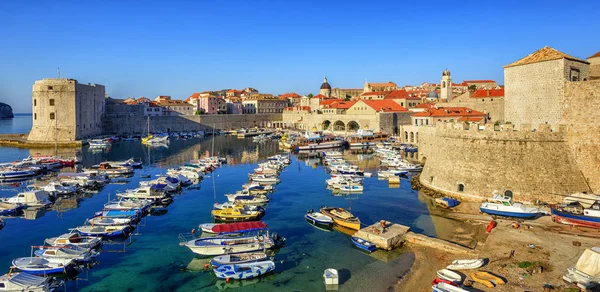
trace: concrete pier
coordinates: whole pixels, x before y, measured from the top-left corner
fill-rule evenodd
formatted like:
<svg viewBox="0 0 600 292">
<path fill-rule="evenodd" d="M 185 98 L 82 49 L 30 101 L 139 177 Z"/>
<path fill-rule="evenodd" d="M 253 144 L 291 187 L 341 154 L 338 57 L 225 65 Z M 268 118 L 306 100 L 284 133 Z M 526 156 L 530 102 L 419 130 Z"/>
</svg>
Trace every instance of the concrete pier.
<svg viewBox="0 0 600 292">
<path fill-rule="evenodd" d="M 376 245 L 379 249 L 390 250 L 396 247 L 401 246 L 404 240 L 405 234 L 411 229 L 407 226 L 404 226 L 399 224 L 395 224 L 388 221 L 383 220 L 385 227 L 382 226 L 380 222 L 378 222 L 370 226 L 364 228 L 358 231 L 355 236 L 360 238 L 371 242 Z"/>
</svg>

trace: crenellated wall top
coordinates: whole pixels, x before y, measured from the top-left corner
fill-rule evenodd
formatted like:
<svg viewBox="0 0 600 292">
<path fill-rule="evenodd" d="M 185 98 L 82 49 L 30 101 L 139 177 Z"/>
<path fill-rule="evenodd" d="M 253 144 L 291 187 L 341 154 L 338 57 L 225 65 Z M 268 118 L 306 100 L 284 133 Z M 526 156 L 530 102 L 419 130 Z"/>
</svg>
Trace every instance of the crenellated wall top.
<svg viewBox="0 0 600 292">
<path fill-rule="evenodd" d="M 436 136 L 463 138 L 478 139 L 500 140 L 504 141 L 508 140 L 521 141 L 566 141 L 566 125 L 560 124 L 553 130 L 550 124 L 540 124 L 537 129 L 533 129 L 531 124 L 523 124 L 517 129 L 511 124 L 494 125 L 494 124 L 481 125 L 456 122 L 438 122 L 436 125 Z"/>
</svg>

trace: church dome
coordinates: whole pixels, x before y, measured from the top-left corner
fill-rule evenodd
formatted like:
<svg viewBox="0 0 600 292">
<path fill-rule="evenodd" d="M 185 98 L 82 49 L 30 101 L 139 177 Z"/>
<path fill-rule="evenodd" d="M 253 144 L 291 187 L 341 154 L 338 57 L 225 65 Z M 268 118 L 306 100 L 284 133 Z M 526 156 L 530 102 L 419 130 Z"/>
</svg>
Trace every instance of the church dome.
<svg viewBox="0 0 600 292">
<path fill-rule="evenodd" d="M 426 98 L 431 99 L 438 99 L 438 93 L 434 91 L 431 91 L 427 93 Z"/>
<path fill-rule="evenodd" d="M 450 72 L 447 68 L 445 71 L 444 69 L 442 76 L 450 76 Z"/>
<path fill-rule="evenodd" d="M 327 80 L 326 76 L 324 79 L 324 81 L 321 86 L 320 89 L 326 89 L 331 90 L 331 87 Z"/>
</svg>

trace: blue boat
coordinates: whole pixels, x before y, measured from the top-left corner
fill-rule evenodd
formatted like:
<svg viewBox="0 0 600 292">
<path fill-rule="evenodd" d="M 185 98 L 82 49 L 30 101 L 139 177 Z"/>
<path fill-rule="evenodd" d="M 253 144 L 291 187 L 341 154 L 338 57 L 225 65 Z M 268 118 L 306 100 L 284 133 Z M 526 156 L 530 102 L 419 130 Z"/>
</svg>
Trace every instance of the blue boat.
<svg viewBox="0 0 600 292">
<path fill-rule="evenodd" d="M 250 279 L 258 277 L 273 271 L 275 268 L 275 263 L 272 261 L 262 261 L 260 262 L 255 262 L 239 264 L 227 265 L 223 265 L 218 267 L 213 270 L 217 278 L 222 279 Z"/>
<path fill-rule="evenodd" d="M 498 195 L 494 195 L 493 200 L 499 203 L 484 202 L 480 207 L 480 211 L 487 214 L 508 217 L 531 219 L 536 217 L 542 214 L 539 209 L 527 207 L 519 203 L 512 203 L 512 199 L 509 197 Z"/>
<path fill-rule="evenodd" d="M 366 251 L 370 253 L 371 252 L 375 251 L 377 248 L 374 244 L 370 242 L 360 238 L 356 237 L 352 237 L 352 243 L 358 248 Z"/>
<path fill-rule="evenodd" d="M 68 272 L 73 266 L 73 260 L 69 259 L 57 259 L 50 261 L 42 258 L 34 257 L 24 257 L 12 260 L 12 265 L 21 271 L 27 273 L 35 275 L 39 275 L 64 274 Z"/>
<path fill-rule="evenodd" d="M 328 227 L 332 226 L 334 222 L 332 218 L 324 215 L 324 214 L 310 210 L 305 214 L 304 218 L 312 224 L 315 225 L 327 226 Z"/>
<path fill-rule="evenodd" d="M 85 236 L 104 237 L 115 237 L 124 236 L 128 234 L 129 232 L 133 230 L 133 226 L 95 226 L 87 225 L 85 226 L 80 226 L 75 228 L 79 233 Z"/>
</svg>

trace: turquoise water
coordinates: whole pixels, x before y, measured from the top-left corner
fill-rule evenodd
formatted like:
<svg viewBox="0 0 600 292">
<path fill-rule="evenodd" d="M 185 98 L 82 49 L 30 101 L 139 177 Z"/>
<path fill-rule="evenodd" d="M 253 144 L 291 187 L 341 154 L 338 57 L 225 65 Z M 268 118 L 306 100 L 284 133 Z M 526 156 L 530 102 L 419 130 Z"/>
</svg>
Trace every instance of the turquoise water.
<svg viewBox="0 0 600 292">
<path fill-rule="evenodd" d="M 236 289 L 240 291 L 325 291 L 322 279 L 323 270 L 332 267 L 340 270 L 343 284 L 338 287 L 343 291 L 364 291 L 361 285 L 370 281 L 395 282 L 397 274 L 409 267 L 412 254 L 379 252 L 367 255 L 352 247 L 349 237 L 343 233 L 318 230 L 304 221 L 303 216 L 307 209 L 317 209 L 324 205 L 348 208 L 366 224 L 371 224 L 383 219 L 411 226 L 416 231 L 435 236 L 427 207 L 417 199 L 417 193 L 410 189 L 410 182 L 403 180 L 399 188 L 389 188 L 387 182 L 371 178 L 365 178 L 365 192 L 351 197 L 335 196 L 324 186 L 328 175 L 323 167 L 294 157 L 291 164 L 283 171 L 264 218 L 270 229 L 287 238 L 287 244 L 274 256 L 277 265 L 275 273 L 255 281 L 226 283 L 215 278 L 210 271 L 190 267 L 203 267 L 205 260 L 197 258 L 189 249 L 178 245 L 178 234 L 189 232 L 199 224 L 211 221 L 210 211 L 214 203 L 227 200 L 222 194 L 236 192 L 247 179 L 247 174 L 268 156 L 279 153 L 276 141 L 257 145 L 249 139 L 221 136 L 215 138 L 215 152 L 228 157 L 229 164 L 217 169 L 200 183 L 200 189 L 187 190 L 176 196 L 166 215 L 146 218 L 145 226 L 140 226 L 127 244 L 125 252 L 103 252 L 98 258 L 100 264 L 79 275 L 80 280 L 68 282 L 66 291 L 213 291 L 225 289 Z M 0 231 L 0 265 L 8 269 L 13 258 L 30 255 L 30 245 L 41 245 L 45 238 L 59 235 L 76 226 L 102 207 L 109 195 L 118 190 L 137 187 L 140 174 L 163 174 L 169 166 L 179 164 L 207 153 L 212 147 L 211 138 L 200 140 L 174 140 L 168 149 L 147 151 L 139 142 L 124 142 L 114 145 L 110 151 L 92 153 L 83 148 L 80 154 L 84 165 L 91 165 L 107 159 L 113 160 L 141 157 L 146 164 L 144 169 L 138 171 L 127 185 L 109 185 L 96 194 L 79 199 L 75 208 L 63 207 L 40 214 L 27 214 L 32 220 L 21 218 L 8 218 L 6 227 Z M 29 150 L 0 148 L 0 161 L 9 161 L 29 155 Z M 0 196 L 13 195 L 25 185 L 1 187 Z M 347 156 L 347 159 L 372 165 L 377 165 L 376 161 L 369 161 L 369 156 Z M 105 250 L 123 250 L 123 244 L 107 246 Z"/>
<path fill-rule="evenodd" d="M 14 114 L 14 118 L 10 119 L 0 119 L 0 134 L 18 134 L 27 133 L 30 131 L 32 124 L 32 114 Z"/>
</svg>

